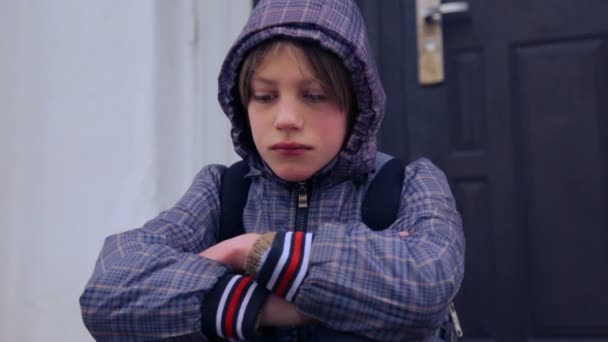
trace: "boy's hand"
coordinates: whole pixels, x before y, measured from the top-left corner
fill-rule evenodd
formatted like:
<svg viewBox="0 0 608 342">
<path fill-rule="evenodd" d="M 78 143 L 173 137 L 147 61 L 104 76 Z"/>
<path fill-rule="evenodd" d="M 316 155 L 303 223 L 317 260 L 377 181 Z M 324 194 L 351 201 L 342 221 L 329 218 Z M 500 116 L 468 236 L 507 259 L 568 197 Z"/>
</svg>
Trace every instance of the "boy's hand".
<svg viewBox="0 0 608 342">
<path fill-rule="evenodd" d="M 252 249 L 256 241 L 260 236 L 260 234 L 254 233 L 246 233 L 221 242 L 199 253 L 200 256 L 210 259 L 225 263 L 235 270 L 244 271 L 245 260 L 247 256 Z"/>
<path fill-rule="evenodd" d="M 295 306 L 295 305 L 276 295 L 271 294 L 267 299 L 260 313 L 259 320 L 260 326 L 295 326 L 310 325 L 316 323 L 315 320 L 298 311 Z"/>
</svg>

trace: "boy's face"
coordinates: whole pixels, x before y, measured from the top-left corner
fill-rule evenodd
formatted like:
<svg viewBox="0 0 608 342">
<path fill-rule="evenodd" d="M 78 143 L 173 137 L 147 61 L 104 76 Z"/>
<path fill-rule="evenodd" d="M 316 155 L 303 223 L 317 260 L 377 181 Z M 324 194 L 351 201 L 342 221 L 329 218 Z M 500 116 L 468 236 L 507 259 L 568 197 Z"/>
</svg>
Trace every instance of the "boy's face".
<svg viewBox="0 0 608 342">
<path fill-rule="evenodd" d="M 341 149 L 347 132 L 347 113 L 340 109 L 335 99 L 331 98 L 325 88 L 314 76 L 307 60 L 300 48 L 287 44 L 282 44 L 267 53 L 254 71 L 251 81 L 251 98 L 247 106 L 248 114 L 255 145 L 261 156 L 277 176 L 287 181 L 302 181 L 308 179 L 333 159 Z"/>
</svg>

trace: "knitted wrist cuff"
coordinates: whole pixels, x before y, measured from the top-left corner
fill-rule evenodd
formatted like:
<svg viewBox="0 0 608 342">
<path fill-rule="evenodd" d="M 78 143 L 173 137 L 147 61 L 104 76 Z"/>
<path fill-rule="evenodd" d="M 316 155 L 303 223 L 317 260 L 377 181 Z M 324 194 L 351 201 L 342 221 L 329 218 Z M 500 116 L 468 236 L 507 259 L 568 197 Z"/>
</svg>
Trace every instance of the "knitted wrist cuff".
<svg viewBox="0 0 608 342">
<path fill-rule="evenodd" d="M 213 340 L 218 338 L 249 340 L 257 335 L 257 331 L 256 323 L 262 307 L 270 293 L 265 289 L 257 284 L 251 277 L 231 274 L 222 277 L 206 297 L 203 304 L 202 311 L 202 330 L 205 336 Z"/>
<path fill-rule="evenodd" d="M 252 249 L 246 258 L 245 267 L 245 272 L 253 277 L 256 277 L 263 262 L 264 257 L 268 252 L 271 246 L 276 235 L 276 232 L 270 232 L 261 235 L 255 242 Z"/>
<path fill-rule="evenodd" d="M 307 272 L 309 263 L 313 237 L 313 233 L 297 232 L 278 232 L 275 236 L 270 249 L 266 257 L 262 260 L 256 277 L 256 281 L 275 294 L 282 297 L 291 302 L 293 301 L 302 282 Z"/>
</svg>

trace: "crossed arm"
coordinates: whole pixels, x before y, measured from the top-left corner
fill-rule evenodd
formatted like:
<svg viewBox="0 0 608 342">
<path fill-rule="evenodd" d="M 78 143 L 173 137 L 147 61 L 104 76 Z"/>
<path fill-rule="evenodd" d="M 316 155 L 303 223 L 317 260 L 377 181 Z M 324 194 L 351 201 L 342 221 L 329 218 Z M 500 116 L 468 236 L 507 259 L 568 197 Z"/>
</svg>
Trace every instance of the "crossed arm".
<svg viewBox="0 0 608 342">
<path fill-rule="evenodd" d="M 374 232 L 361 223 L 324 223 L 315 231 L 314 242 L 310 242 L 307 272 L 300 272 L 301 278 L 293 277 L 278 291 L 281 282 L 270 278 L 278 264 L 274 254 L 281 243 L 274 243 L 255 279 L 240 276 L 246 260 L 259 236 L 255 234 L 246 234 L 216 244 L 212 231 L 199 228 L 217 226 L 219 171 L 214 168 L 204 168 L 182 200 L 173 208 L 147 223 L 142 228 L 114 235 L 107 239 L 90 281 L 80 299 L 84 322 L 95 337 L 101 339 L 133 340 L 139 338 L 162 338 L 198 333 L 206 324 L 218 331 L 224 328 L 216 317 L 229 317 L 233 320 L 226 325 L 233 331 L 250 329 L 255 319 L 262 326 L 305 325 L 318 321 L 330 329 L 385 340 L 398 340 L 427 335 L 435 329 L 460 283 L 463 271 L 464 241 L 460 220 L 445 180 L 428 165 L 421 164 L 406 172 L 406 179 L 412 183 L 404 191 L 401 213 L 393 227 L 381 232 Z M 243 298 L 250 292 L 253 305 L 247 306 L 235 299 L 233 309 L 226 305 L 228 315 L 217 309 L 224 299 L 236 292 L 229 289 L 230 284 L 242 285 Z M 274 241 L 288 241 L 287 235 Z"/>
<path fill-rule="evenodd" d="M 247 258 L 251 256 L 254 245 L 262 235 L 255 233 L 247 233 L 221 242 L 199 253 L 200 256 L 226 264 L 236 271 L 241 272 L 245 272 L 245 266 Z M 259 322 L 260 326 L 300 326 L 315 323 L 315 320 L 297 310 L 296 306 L 292 303 L 272 293 L 265 302 L 259 315 Z M 399 236 L 406 237 L 410 235 L 408 231 L 399 232 Z"/>
</svg>

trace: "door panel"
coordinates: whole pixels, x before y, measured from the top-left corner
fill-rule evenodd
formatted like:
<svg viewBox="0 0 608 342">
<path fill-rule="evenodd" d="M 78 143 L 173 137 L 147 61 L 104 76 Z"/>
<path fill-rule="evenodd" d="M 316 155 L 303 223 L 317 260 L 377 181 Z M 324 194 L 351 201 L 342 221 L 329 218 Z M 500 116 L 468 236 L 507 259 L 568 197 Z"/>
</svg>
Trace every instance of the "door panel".
<svg viewBox="0 0 608 342">
<path fill-rule="evenodd" d="M 601 153 L 600 136 L 608 133 L 600 125 L 602 95 L 598 85 L 605 76 L 596 69 L 599 61 L 608 61 L 604 39 L 582 39 L 577 40 L 516 46 L 512 51 L 514 79 L 513 92 L 517 125 L 514 125 L 523 163 L 517 170 L 522 181 L 522 196 L 525 203 L 526 227 L 530 261 L 530 275 L 533 304 L 534 330 L 540 334 L 565 334 L 606 329 L 608 320 L 608 277 L 597 277 L 598 270 L 607 271 L 608 239 L 606 233 L 601 234 L 607 226 L 605 200 L 606 191 L 602 187 L 602 163 L 608 156 Z"/>
<path fill-rule="evenodd" d="M 490 209 L 490 188 L 486 179 L 480 178 L 478 179 L 464 179 L 451 183 L 455 198 L 458 198 L 460 210 L 463 216 L 463 222 L 467 222 L 467 251 L 465 260 L 466 266 L 466 286 L 463 286 L 459 294 L 459 301 L 457 305 L 457 310 L 463 321 L 467 337 L 491 337 L 491 326 L 494 315 L 494 298 L 493 287 L 489 282 L 494 278 L 493 269 L 495 261 L 491 230 L 487 229 L 491 224 Z"/>
<path fill-rule="evenodd" d="M 387 92 L 388 110 L 381 135 L 381 149 L 409 160 L 427 156 L 446 172 L 463 217 L 467 244 L 465 281 L 456 301 L 463 323 L 466 340 L 543 341 L 608 340 L 608 0 L 470 0 L 470 15 L 459 18 L 444 17 L 445 82 L 439 86 L 422 87 L 418 84 L 414 1 L 386 0 L 359 0 L 369 28 L 371 42 Z"/>
</svg>

